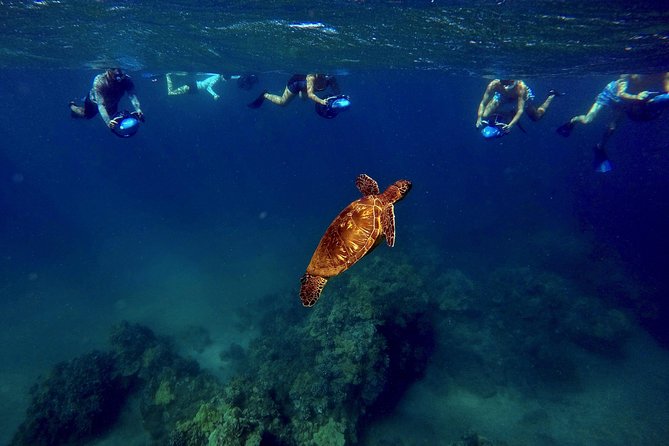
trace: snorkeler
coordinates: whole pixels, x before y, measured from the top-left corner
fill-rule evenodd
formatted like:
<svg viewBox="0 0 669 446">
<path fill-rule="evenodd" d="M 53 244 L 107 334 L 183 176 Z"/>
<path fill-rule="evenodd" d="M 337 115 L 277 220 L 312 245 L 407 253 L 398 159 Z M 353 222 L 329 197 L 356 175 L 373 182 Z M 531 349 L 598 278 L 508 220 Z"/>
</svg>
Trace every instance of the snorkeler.
<svg viewBox="0 0 669 446">
<path fill-rule="evenodd" d="M 282 96 L 271 94 L 265 91 L 252 102 L 247 106 L 254 109 L 261 107 L 265 99 L 275 104 L 283 106 L 288 103 L 297 95 L 303 98 L 308 98 L 320 105 L 328 106 L 327 98 L 323 99 L 316 95 L 315 92 L 321 92 L 330 89 L 333 95 L 339 95 L 340 91 L 335 77 L 330 75 L 322 74 L 294 74 L 288 81 Z"/>
<path fill-rule="evenodd" d="M 127 93 L 135 111 L 131 114 L 138 120 L 144 122 L 144 116 L 138 99 L 135 93 L 134 84 L 129 75 L 125 74 L 120 68 L 107 69 L 104 73 L 98 75 L 94 78 L 91 90 L 87 95 L 82 106 L 78 106 L 73 100 L 69 104 L 72 117 L 90 119 L 99 113 L 107 126 L 113 130 L 122 121 L 123 117 L 117 115 L 118 109 L 118 105 L 122 97 Z"/>
<path fill-rule="evenodd" d="M 632 105 L 636 102 L 644 102 L 648 99 L 651 99 L 650 92 L 647 88 L 661 88 L 665 93 L 669 91 L 669 78 L 665 72 L 661 80 L 656 76 L 633 74 L 627 74 L 621 75 L 618 79 L 607 84 L 603 91 L 598 94 L 587 114 L 574 116 L 569 121 L 557 128 L 557 133 L 564 137 L 569 137 L 576 124 L 590 124 L 603 108 L 607 107 L 613 110 L 615 114 L 614 121 L 619 119 L 622 112 L 629 110 Z M 636 91 L 638 93 L 631 93 L 627 90 Z"/>
<path fill-rule="evenodd" d="M 182 77 L 186 76 L 186 73 L 167 73 L 165 76 L 167 88 L 167 92 L 169 96 L 188 94 L 197 94 L 200 90 L 207 91 L 216 101 L 220 97 L 213 88 L 216 85 L 220 82 L 227 82 L 224 76 L 220 74 L 214 74 L 207 77 L 206 79 L 198 81 L 194 81 L 185 84 L 178 87 L 174 87 L 173 82 L 173 76 L 178 76 Z"/>
<path fill-rule="evenodd" d="M 508 123 L 500 124 L 501 131 L 507 133 L 517 124 L 524 112 L 526 112 L 532 121 L 537 121 L 542 118 L 555 96 L 563 95 L 554 90 L 550 90 L 547 97 L 543 103 L 538 107 L 534 105 L 533 100 L 535 96 L 530 88 L 521 80 L 505 80 L 495 79 L 488 84 L 478 108 L 476 126 L 478 129 L 484 126 L 484 120 L 493 115 L 508 114 L 511 118 Z"/>
<path fill-rule="evenodd" d="M 588 124 L 592 122 L 602 109 L 607 108 L 613 110 L 613 116 L 607 126 L 600 140 L 593 148 L 594 156 L 593 166 L 595 171 L 603 173 L 610 171 L 612 167 L 606 152 L 606 145 L 625 114 L 631 121 L 647 121 L 657 118 L 665 108 L 669 107 L 669 72 L 652 75 L 628 74 L 621 75 L 618 79 L 607 84 L 603 91 L 599 93 L 587 114 L 575 116 L 557 129 L 558 134 L 568 138 L 577 123 Z"/>
<path fill-rule="evenodd" d="M 200 91 L 206 91 L 217 101 L 221 96 L 212 88 L 220 82 L 225 82 L 228 80 L 223 74 L 214 74 L 202 80 L 190 82 L 175 88 L 173 84 L 172 76 L 186 76 L 186 73 L 168 73 L 165 75 L 168 95 L 173 95 L 194 94 Z M 244 75 L 235 75 L 229 76 L 229 80 L 237 80 L 238 87 L 245 90 L 251 89 L 258 81 L 257 75 L 251 74 L 246 74 Z"/>
</svg>

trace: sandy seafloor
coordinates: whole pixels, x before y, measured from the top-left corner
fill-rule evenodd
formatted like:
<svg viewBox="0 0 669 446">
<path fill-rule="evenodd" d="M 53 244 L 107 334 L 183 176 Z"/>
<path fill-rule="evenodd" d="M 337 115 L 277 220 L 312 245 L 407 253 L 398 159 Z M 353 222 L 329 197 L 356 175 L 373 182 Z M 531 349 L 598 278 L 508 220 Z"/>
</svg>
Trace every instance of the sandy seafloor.
<svg viewBox="0 0 669 446">
<path fill-rule="evenodd" d="M 476 107 L 487 80 L 392 72 L 356 73 L 339 79 L 355 106 L 334 121 L 324 121 L 298 100 L 283 110 L 266 105 L 256 112 L 243 105 L 259 91 L 246 92 L 228 84 L 218 103 L 205 96 L 166 98 L 163 83 L 137 77 L 138 91 L 148 123 L 128 142 L 116 138 L 95 119 L 89 122 L 70 120 L 66 101 L 84 93 L 94 72 L 8 72 L 0 89 L 4 104 L 1 117 L 0 192 L 0 445 L 8 442 L 22 419 L 31 385 L 56 363 L 105 345 L 111 325 L 122 320 L 144 323 L 158 333 L 175 337 L 180 350 L 226 380 L 232 374 L 218 354 L 233 342 L 245 345 L 256 333 L 261 298 L 294 296 L 295 311 L 304 311 L 295 295 L 298 281 L 325 226 L 344 205 L 358 196 L 352 181 L 358 173 L 367 172 L 383 186 L 400 177 L 411 178 L 415 189 L 397 208 L 397 246 L 393 252 L 381 246 L 373 256 L 413 256 L 421 264 L 420 244 L 428 241 L 444 263 L 476 278 L 502 266 L 530 266 L 574 278 L 599 246 L 604 246 L 616 281 L 623 277 L 629 288 L 650 289 L 643 298 L 654 304 L 655 319 L 623 299 L 616 303 L 634 322 L 620 358 L 603 357 L 575 347 L 569 353 L 578 365 L 579 387 L 570 389 L 548 386 L 523 393 L 511 387 L 488 394 L 475 391 L 481 384 L 468 381 L 466 369 L 450 374 L 448 350 L 437 348 L 423 379 L 411 387 L 396 409 L 370 426 L 360 444 L 445 445 L 472 431 L 510 445 L 603 445 L 662 444 L 669 441 L 669 357 L 661 328 L 667 284 L 659 272 L 666 266 L 667 181 L 666 116 L 654 123 L 626 124 L 609 149 L 617 169 L 604 178 L 590 171 L 590 150 L 605 120 L 563 141 L 553 131 L 565 118 L 586 109 L 608 78 L 527 79 L 538 93 L 555 87 L 569 94 L 556 100 L 541 123 L 524 122 L 528 135 L 517 132 L 497 142 L 483 141 L 473 128 Z M 114 430 L 97 444 L 148 445 L 131 403 Z M 193 326 L 206 328 L 213 342 L 202 353 L 195 352 L 186 333 Z M 261 75 L 262 87 L 280 91 L 287 74 Z"/>
</svg>

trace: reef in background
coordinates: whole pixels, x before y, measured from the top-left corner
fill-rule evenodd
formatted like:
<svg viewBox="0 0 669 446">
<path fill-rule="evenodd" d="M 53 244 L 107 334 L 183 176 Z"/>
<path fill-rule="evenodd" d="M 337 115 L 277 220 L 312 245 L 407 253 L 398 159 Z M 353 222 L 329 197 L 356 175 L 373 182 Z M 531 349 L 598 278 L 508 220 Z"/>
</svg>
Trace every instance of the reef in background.
<svg viewBox="0 0 669 446">
<path fill-rule="evenodd" d="M 105 435 L 112 427 L 129 396 L 139 394 L 144 427 L 150 431 L 158 444 L 166 444 L 170 427 L 180 419 L 191 416 L 198 410 L 201 401 L 220 391 L 222 387 L 213 376 L 201 370 L 195 361 L 180 358 L 175 352 L 169 339 L 156 337 L 149 328 L 124 322 L 114 327 L 110 336 L 111 352 L 96 351 L 56 365 L 49 375 L 41 380 L 31 389 L 32 399 L 24 421 L 13 438 L 11 446 L 28 445 L 32 446 L 83 445 L 95 438 Z"/>
<path fill-rule="evenodd" d="M 147 327 L 123 323 L 114 328 L 111 338 L 112 352 L 95 352 L 57 366 L 52 374 L 35 387 L 29 413 L 11 445 L 81 444 L 108 431 L 129 395 L 139 395 L 142 422 L 156 445 L 185 446 L 215 446 L 292 445 L 337 446 L 357 443 L 368 423 L 392 410 L 410 384 L 422 377 L 432 357 L 445 383 L 450 379 L 480 395 L 492 395 L 501 388 L 511 386 L 530 393 L 552 388 L 579 391 L 577 351 L 615 359 L 621 357 L 631 330 L 630 316 L 599 297 L 591 296 L 575 281 L 546 271 L 525 267 L 500 267 L 477 283 L 460 270 L 450 269 L 438 261 L 438 254 L 425 249 L 422 264 L 414 266 L 379 255 L 364 260 L 358 268 L 335 279 L 315 308 L 303 309 L 295 293 L 267 297 L 260 307 L 264 309 L 259 336 L 245 350 L 236 345 L 222 355 L 237 374 L 225 385 L 200 368 L 195 361 L 179 358 L 169 340 L 155 336 Z M 499 444 L 471 434 L 454 444 Z"/>
<path fill-rule="evenodd" d="M 198 445 L 205 438 L 208 445 L 343 445 L 356 443 L 361 424 L 368 418 L 392 409 L 407 387 L 423 374 L 434 347 L 434 322 L 431 317 L 433 306 L 419 277 L 413 269 L 405 264 L 398 265 L 374 256 L 364 263 L 358 274 L 339 277 L 314 309 L 296 308 L 296 296 L 287 299 L 274 296 L 266 302 L 268 311 L 261 325 L 263 329 L 260 336 L 249 346 L 248 353 L 239 365 L 241 373 L 227 385 L 224 393 L 201 407 L 197 415 L 188 422 L 179 423 L 171 438 L 171 446 Z"/>
<path fill-rule="evenodd" d="M 130 394 L 139 394 L 142 423 L 156 445 L 188 446 L 197 445 L 341 445 L 355 443 L 362 423 L 365 419 L 392 409 L 407 387 L 423 374 L 434 347 L 433 306 L 419 277 L 410 266 L 372 258 L 355 274 L 337 280 L 314 309 L 302 308 L 296 295 L 268 297 L 260 335 L 244 353 L 236 352 L 231 362 L 238 370 L 237 376 L 224 386 L 194 362 L 178 356 L 168 339 L 156 337 L 147 327 L 123 323 L 114 328 L 111 338 L 112 352 L 95 352 L 56 366 L 52 374 L 36 386 L 26 419 L 15 436 L 11 446 L 30 445 L 82 444 L 107 432 Z"/>
</svg>

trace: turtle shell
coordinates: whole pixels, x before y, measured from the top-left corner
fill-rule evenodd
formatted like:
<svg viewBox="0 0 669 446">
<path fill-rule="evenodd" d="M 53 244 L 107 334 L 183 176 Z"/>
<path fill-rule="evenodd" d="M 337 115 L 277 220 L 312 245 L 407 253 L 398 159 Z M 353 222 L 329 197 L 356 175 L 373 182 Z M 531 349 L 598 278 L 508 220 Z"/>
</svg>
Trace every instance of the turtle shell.
<svg viewBox="0 0 669 446">
<path fill-rule="evenodd" d="M 310 274 L 328 278 L 339 274 L 347 269 L 368 253 L 379 243 L 382 232 L 381 223 L 381 218 L 383 207 L 382 201 L 375 195 L 370 195 L 355 201 L 345 208 L 334 220 L 327 229 L 313 255 L 306 271 Z"/>
</svg>

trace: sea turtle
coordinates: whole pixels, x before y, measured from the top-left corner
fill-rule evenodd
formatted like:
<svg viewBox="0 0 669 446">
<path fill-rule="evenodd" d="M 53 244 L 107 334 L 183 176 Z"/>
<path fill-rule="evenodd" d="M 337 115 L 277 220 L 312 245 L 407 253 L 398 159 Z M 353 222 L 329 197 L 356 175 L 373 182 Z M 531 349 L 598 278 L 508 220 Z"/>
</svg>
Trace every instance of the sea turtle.
<svg viewBox="0 0 669 446">
<path fill-rule="evenodd" d="M 380 243 L 383 234 L 389 247 L 393 247 L 395 240 L 395 226 L 394 203 L 404 198 L 411 188 L 411 182 L 407 180 L 399 180 L 390 186 L 381 195 L 377 182 L 364 173 L 356 178 L 356 185 L 363 197 L 349 204 L 334 220 L 327 229 L 315 251 L 301 281 L 300 298 L 304 306 L 311 307 L 316 303 L 328 279 L 344 271 L 359 260 Z"/>
</svg>

